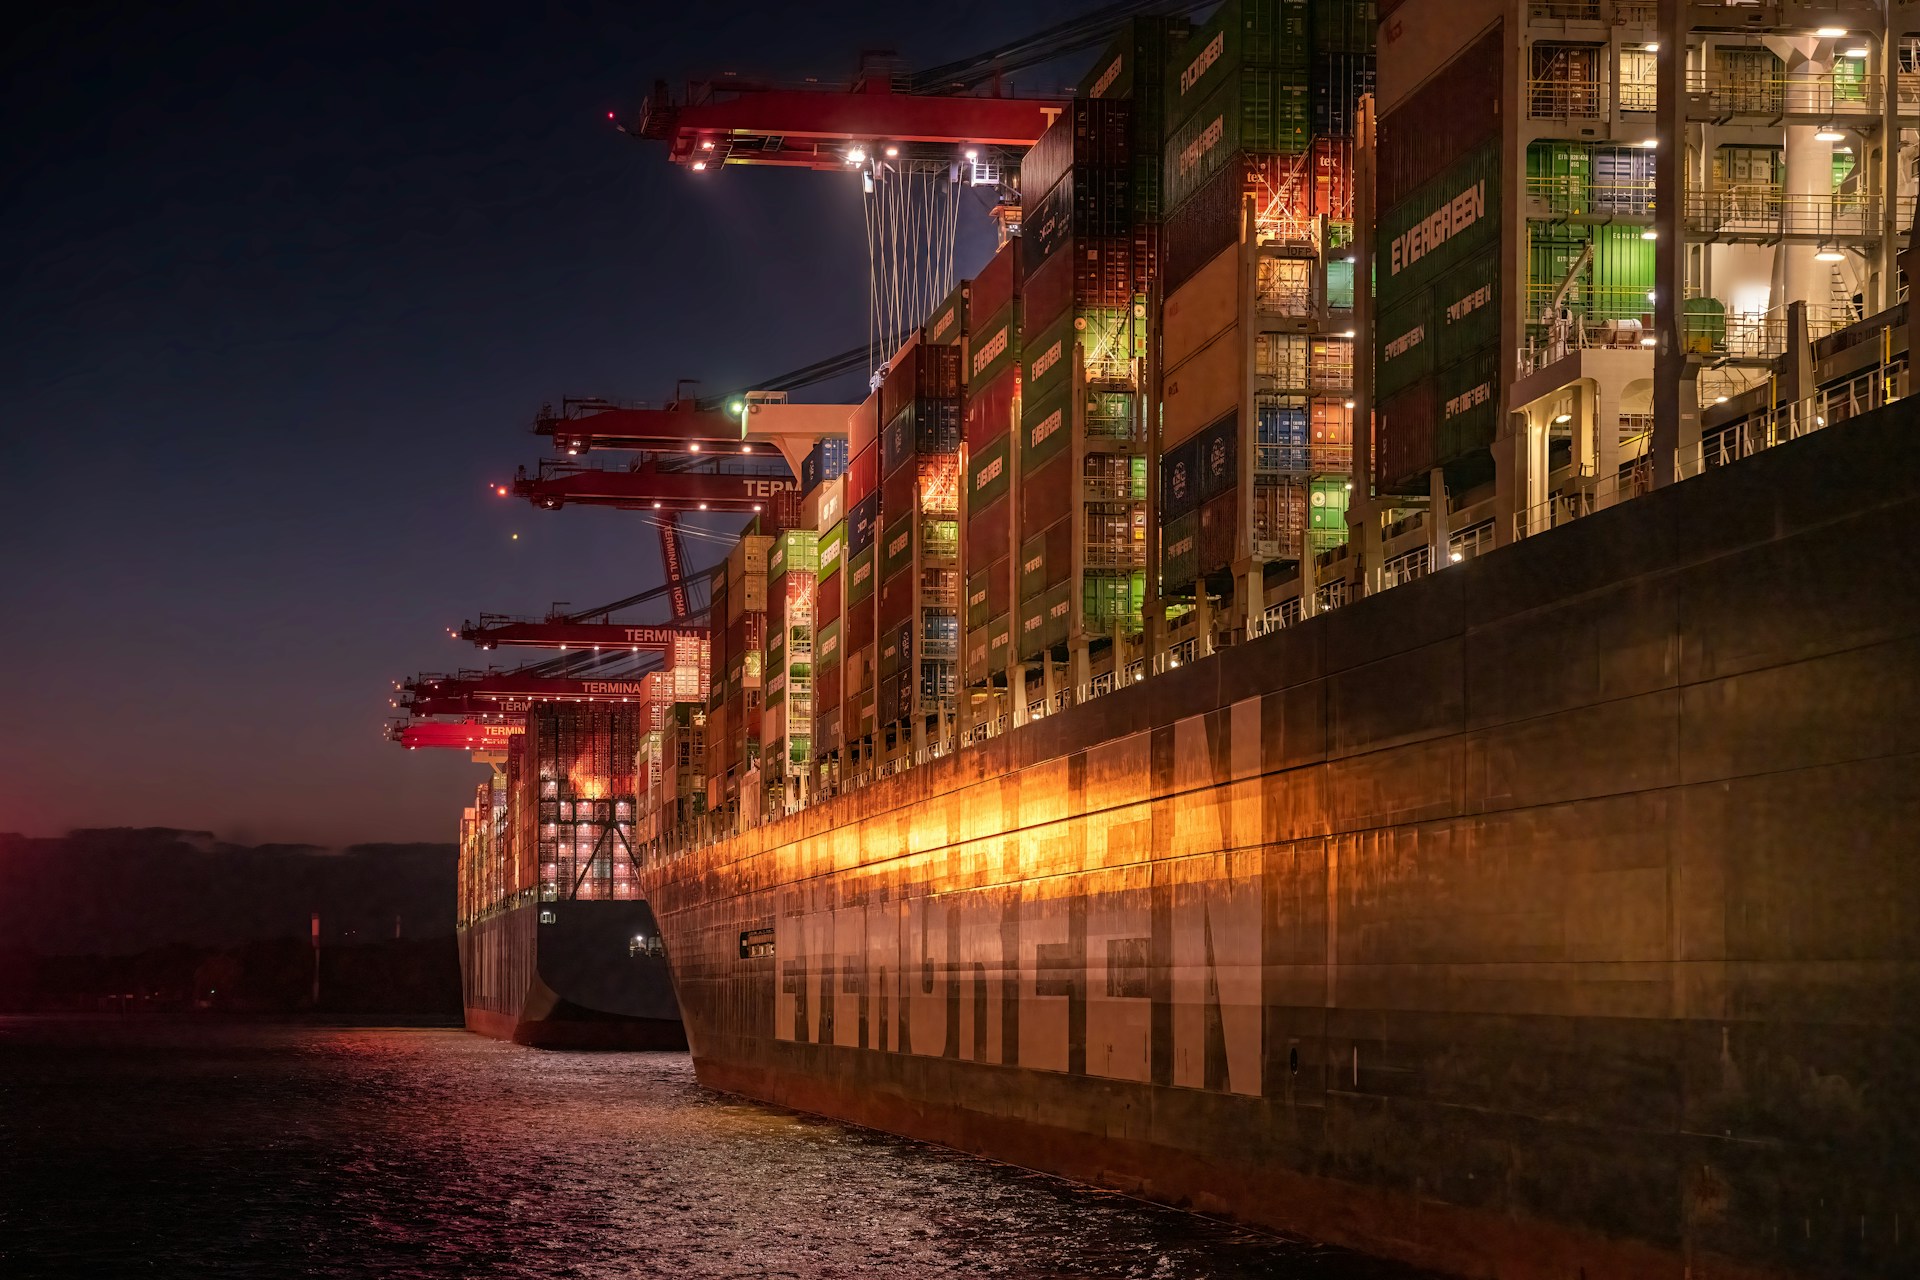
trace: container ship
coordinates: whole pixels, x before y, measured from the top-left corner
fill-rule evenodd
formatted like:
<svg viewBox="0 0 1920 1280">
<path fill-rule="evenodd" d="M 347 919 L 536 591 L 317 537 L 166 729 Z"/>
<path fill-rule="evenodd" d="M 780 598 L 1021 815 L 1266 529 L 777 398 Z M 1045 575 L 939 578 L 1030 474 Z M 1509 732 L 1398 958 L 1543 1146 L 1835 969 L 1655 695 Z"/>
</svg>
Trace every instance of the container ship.
<svg viewBox="0 0 1920 1280">
<path fill-rule="evenodd" d="M 471 1031 L 535 1047 L 559 1049 L 685 1049 L 686 1041 L 660 929 L 640 887 L 634 853 L 635 767 L 641 747 L 643 708 L 553 704 L 529 709 L 515 732 L 496 734 L 493 768 L 460 820 L 458 936 L 466 1025 Z"/>
<path fill-rule="evenodd" d="M 1023 148 L 955 143 L 939 168 L 1003 186 L 998 252 L 930 305 L 798 477 L 796 502 L 761 509 L 712 581 L 711 682 L 662 726 L 652 756 L 682 771 L 636 788 L 637 891 L 658 918 L 699 1079 L 712 1087 L 1451 1272 L 1505 1278 L 1915 1275 L 1915 1035 L 1920 612 L 1901 582 L 1920 516 L 1905 284 L 1920 112 L 1908 110 L 1916 34 L 1877 7 L 1688 6 L 1663 33 L 1652 5 L 1621 0 L 1232 0 L 1199 17 L 1133 16 Z M 693 171 L 789 161 L 799 146 L 744 88 L 655 99 L 634 129 Z M 861 174 L 873 210 L 932 130 L 871 131 L 791 162 Z M 555 482 L 526 496 L 643 506 L 640 481 Z M 567 448 L 645 448 L 588 420 Z"/>
</svg>

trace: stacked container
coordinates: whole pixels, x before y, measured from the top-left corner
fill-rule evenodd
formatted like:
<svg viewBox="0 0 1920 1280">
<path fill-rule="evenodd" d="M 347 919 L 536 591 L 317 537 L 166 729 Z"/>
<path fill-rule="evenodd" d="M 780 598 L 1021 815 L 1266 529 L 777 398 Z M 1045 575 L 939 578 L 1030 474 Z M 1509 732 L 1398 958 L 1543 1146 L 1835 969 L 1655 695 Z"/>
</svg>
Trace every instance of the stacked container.
<svg viewBox="0 0 1920 1280">
<path fill-rule="evenodd" d="M 930 345 L 916 337 L 895 358 L 880 387 L 881 526 L 878 537 L 878 679 L 877 729 L 892 730 L 892 752 L 905 751 L 929 719 L 952 709 L 958 657 L 959 496 L 962 422 L 961 351 L 953 345 Z M 886 759 L 888 742 L 877 743 Z"/>
<path fill-rule="evenodd" d="M 1003 683 L 1011 662 L 1014 598 L 1013 551 L 1016 525 L 1013 440 L 1021 401 L 1020 318 L 1023 278 L 1020 240 L 1009 240 L 970 285 L 968 330 L 964 346 L 967 389 L 964 431 L 967 457 L 963 612 L 965 677 L 968 688 L 986 693 Z M 982 706 L 982 713 L 989 717 L 997 713 Z"/>
<path fill-rule="evenodd" d="M 1034 660 L 1060 647 L 1139 630 L 1133 581 L 1144 570 L 1144 422 L 1139 396 L 1146 337 L 1145 254 L 1135 232 L 1150 221 L 1135 204 L 1133 103 L 1105 98 L 1075 101 L 1041 138 L 1022 163 L 1024 291 L 1021 343 L 1021 431 L 1019 435 L 1015 659 Z"/>
<path fill-rule="evenodd" d="M 844 499 L 845 475 L 824 481 L 803 499 L 804 521 L 817 530 L 816 544 L 815 627 L 812 670 L 814 698 L 813 703 L 811 787 L 829 793 L 837 786 L 837 770 L 843 744 L 840 733 L 842 710 L 842 642 L 844 607 L 846 521 Z"/>
<path fill-rule="evenodd" d="M 747 776 L 758 767 L 760 756 L 768 595 L 767 560 L 773 537 L 749 532 L 736 543 L 712 578 L 711 610 L 716 647 L 713 657 L 714 678 L 708 706 L 707 751 L 710 808 L 722 811 L 739 804 Z"/>
<path fill-rule="evenodd" d="M 1175 601 L 1194 593 L 1198 579 L 1271 561 L 1294 561 L 1345 540 L 1345 524 L 1324 514 L 1344 507 L 1352 438 L 1352 135 L 1355 102 L 1372 87 L 1373 6 L 1369 0 L 1231 0 L 1190 37 L 1167 71 L 1169 135 L 1163 154 L 1169 211 L 1164 236 L 1156 487 L 1160 596 Z"/>
<path fill-rule="evenodd" d="M 766 746 L 762 756 L 762 780 L 768 791 L 767 813 L 778 813 L 805 803 L 811 774 L 813 706 L 814 602 L 818 569 L 818 533 L 805 529 L 790 531 L 776 538 L 768 557 L 769 601 L 764 718 Z"/>
<path fill-rule="evenodd" d="M 641 897 L 632 845 L 641 716 L 638 707 L 589 704 L 538 704 L 529 711 L 525 736 L 538 807 L 533 820 L 541 900 L 634 899 Z"/>
<path fill-rule="evenodd" d="M 881 400 L 877 391 L 853 411 L 849 421 L 850 456 L 845 479 L 845 535 L 842 553 L 841 628 L 838 645 L 841 675 L 841 709 L 838 739 L 840 768 L 856 771 L 856 754 L 863 765 L 870 756 L 878 684 L 875 639 L 877 634 L 878 576 L 877 549 L 881 516 L 879 419 Z"/>
</svg>

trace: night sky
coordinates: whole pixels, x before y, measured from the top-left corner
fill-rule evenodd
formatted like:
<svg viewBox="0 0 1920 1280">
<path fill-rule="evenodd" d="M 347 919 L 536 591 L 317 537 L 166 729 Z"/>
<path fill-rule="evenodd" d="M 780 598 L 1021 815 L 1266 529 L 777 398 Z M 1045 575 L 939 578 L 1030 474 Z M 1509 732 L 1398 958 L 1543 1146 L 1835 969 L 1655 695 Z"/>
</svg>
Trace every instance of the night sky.
<svg viewBox="0 0 1920 1280">
<path fill-rule="evenodd" d="M 209 829 L 235 841 L 448 840 L 479 771 L 458 753 L 405 753 L 380 738 L 391 679 L 480 662 L 444 629 L 484 610 L 540 613 L 558 599 L 583 608 L 659 582 L 656 534 L 636 517 L 583 509 L 544 513 L 485 491 L 540 454 L 528 425 L 542 402 L 576 394 L 663 400 L 682 376 L 718 391 L 800 366 L 864 341 L 866 264 L 858 188 L 852 176 L 669 169 L 663 150 L 614 133 L 653 81 L 718 73 L 846 78 L 861 48 L 898 47 L 916 67 L 974 53 L 1095 6 L 1091 3 L 661 5 L 629 2 L 558 6 L 70 6 L 10 37 L 6 53 L 0 369 L 0 585 L 0 829 L 50 834 L 72 826 L 163 825 Z M 960 269 L 970 275 L 992 249 L 984 215 L 963 225 Z M 1015 79 L 1033 90 L 1078 77 L 1078 61 Z"/>
</svg>

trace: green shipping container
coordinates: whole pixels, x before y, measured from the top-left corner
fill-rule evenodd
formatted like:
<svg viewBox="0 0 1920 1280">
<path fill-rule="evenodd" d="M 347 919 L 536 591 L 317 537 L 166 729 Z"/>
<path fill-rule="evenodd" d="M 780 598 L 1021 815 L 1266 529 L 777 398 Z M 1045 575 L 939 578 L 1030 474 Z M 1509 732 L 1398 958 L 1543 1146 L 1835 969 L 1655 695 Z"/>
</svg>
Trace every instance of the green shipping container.
<svg viewBox="0 0 1920 1280">
<path fill-rule="evenodd" d="M 847 571 L 846 599 L 849 607 L 871 598 L 875 587 L 875 560 L 876 546 L 871 545 L 851 557 Z"/>
<path fill-rule="evenodd" d="M 1168 60 L 1165 83 L 1164 116 L 1169 135 L 1173 134 L 1237 73 L 1244 70 L 1282 70 L 1304 86 L 1309 50 L 1308 0 L 1227 0 Z"/>
<path fill-rule="evenodd" d="M 1490 143 L 1469 154 L 1381 216 L 1379 233 L 1378 296 L 1382 313 L 1394 308 L 1476 254 L 1497 247 L 1499 230 L 1499 153 L 1497 143 Z"/>
<path fill-rule="evenodd" d="M 883 580 L 890 580 L 903 571 L 912 568 L 915 552 L 913 515 L 909 512 L 885 527 L 880 544 L 882 553 L 881 576 Z"/>
<path fill-rule="evenodd" d="M 926 342 L 930 344 L 953 344 L 967 333 L 967 306 L 970 290 L 970 281 L 961 281 L 929 318 L 925 328 Z"/>
<path fill-rule="evenodd" d="M 1451 365 L 1498 344 L 1500 319 L 1497 252 L 1482 253 L 1447 274 L 1433 286 L 1433 365 Z"/>
<path fill-rule="evenodd" d="M 1491 446 L 1497 430 L 1499 403 L 1497 349 L 1490 348 L 1466 360 L 1439 370 L 1435 377 L 1438 460 L 1443 465 L 1484 451 Z"/>
<path fill-rule="evenodd" d="M 1336 310 L 1351 310 L 1354 304 L 1355 263 L 1343 259 L 1335 259 L 1326 263 L 1326 294 L 1329 308 Z"/>
<path fill-rule="evenodd" d="M 1045 535 L 1040 533 L 1022 543 L 1017 571 L 1019 594 L 1022 601 L 1038 598 L 1045 590 L 1047 582 Z"/>
<path fill-rule="evenodd" d="M 970 396 L 978 393 L 1019 359 L 1020 343 L 1017 322 L 1018 300 L 1004 307 L 994 316 L 973 331 L 968 348 L 968 389 Z"/>
<path fill-rule="evenodd" d="M 1374 0 L 1311 0 L 1310 18 L 1314 51 L 1321 53 L 1369 53 L 1374 49 L 1374 32 L 1377 21 Z"/>
<path fill-rule="evenodd" d="M 1047 646 L 1046 629 L 1047 595 L 1043 592 L 1023 597 L 1018 612 L 1018 633 L 1015 638 L 1015 656 L 1023 660 L 1039 656 Z"/>
<path fill-rule="evenodd" d="M 1376 395 L 1388 397 L 1411 385 L 1432 370 L 1434 361 L 1435 335 L 1431 293 L 1422 290 L 1403 300 L 1391 310 L 1382 310 L 1377 327 L 1378 343 L 1376 358 Z"/>
<path fill-rule="evenodd" d="M 1033 474 L 1036 469 L 1063 451 L 1072 440 L 1075 427 L 1071 388 L 1061 385 L 1051 395 L 1028 402 L 1031 407 L 1023 409 L 1019 468 L 1023 479 Z"/>
<path fill-rule="evenodd" d="M 1038 334 L 1022 334 L 1022 398 L 1028 404 L 1047 398 L 1057 390 L 1070 384 L 1077 335 L 1075 323 L 1078 313 L 1070 308 Z"/>
<path fill-rule="evenodd" d="M 1588 314 L 1595 319 L 1622 319 L 1639 317 L 1654 310 L 1649 295 L 1655 286 L 1654 256 L 1655 242 L 1644 239 L 1638 227 L 1620 225 L 1594 227 L 1594 256 L 1591 272 L 1593 291 Z"/>
<path fill-rule="evenodd" d="M 845 536 L 845 520 L 837 522 L 818 537 L 817 550 L 818 573 L 823 584 L 827 578 L 838 573 L 842 565 Z"/>
<path fill-rule="evenodd" d="M 988 623 L 988 653 L 987 664 L 990 672 L 1002 672 L 1009 669 L 1013 661 L 1014 645 L 1014 615 L 1003 614 Z"/>
<path fill-rule="evenodd" d="M 1085 630 L 1109 635 L 1117 628 L 1126 633 L 1135 633 L 1141 629 L 1145 582 L 1145 571 L 1136 570 L 1129 573 L 1087 573 L 1082 584 L 1082 617 Z"/>
<path fill-rule="evenodd" d="M 1529 200 L 1541 201 L 1549 212 L 1564 215 L 1586 214 L 1591 210 L 1592 149 L 1588 144 L 1572 142 L 1543 142 L 1530 143 L 1526 155 Z"/>
<path fill-rule="evenodd" d="M 1161 594 L 1181 593 L 1191 587 L 1198 573 L 1198 514 L 1197 510 L 1163 524 L 1161 532 Z"/>
<path fill-rule="evenodd" d="M 1061 583 L 1048 591 L 1044 597 L 1045 617 L 1043 632 L 1045 643 L 1050 647 L 1066 643 L 1073 625 L 1073 605 L 1071 584 Z"/>
<path fill-rule="evenodd" d="M 768 571 L 771 578 L 783 572 L 804 572 L 817 573 L 819 569 L 819 534 L 811 530 L 792 530 L 778 536 L 769 554 Z"/>
<path fill-rule="evenodd" d="M 1308 511 L 1309 527 L 1316 530 L 1345 529 L 1350 482 L 1345 476 L 1316 478 L 1310 482 L 1308 498 Z"/>
<path fill-rule="evenodd" d="M 967 582 L 965 608 L 967 629 L 971 630 L 984 627 L 989 619 L 991 591 L 989 569 L 969 575 Z"/>
<path fill-rule="evenodd" d="M 814 668 L 821 671 L 838 665 L 840 658 L 839 648 L 840 644 L 841 625 L 838 619 L 819 628 L 815 649 Z"/>
<path fill-rule="evenodd" d="M 971 455 L 968 462 L 968 514 L 970 520 L 987 512 L 1009 492 L 1012 471 L 1010 453 L 1012 434 L 1003 433 Z"/>
<path fill-rule="evenodd" d="M 1297 155 L 1306 151 L 1310 141 L 1310 99 L 1307 84 L 1290 72 L 1265 69 L 1238 73 L 1184 123 L 1173 130 L 1166 147 L 1163 197 L 1165 209 L 1177 210 L 1193 195 L 1244 153 Z"/>
</svg>

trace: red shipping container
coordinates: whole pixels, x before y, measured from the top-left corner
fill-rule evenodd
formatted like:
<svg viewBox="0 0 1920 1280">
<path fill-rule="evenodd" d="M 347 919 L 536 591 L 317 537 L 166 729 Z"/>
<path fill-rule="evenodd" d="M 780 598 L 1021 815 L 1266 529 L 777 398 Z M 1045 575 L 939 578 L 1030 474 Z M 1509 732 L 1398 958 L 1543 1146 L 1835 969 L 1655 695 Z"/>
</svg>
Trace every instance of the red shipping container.
<svg viewBox="0 0 1920 1280">
<path fill-rule="evenodd" d="M 1375 434 L 1375 475 L 1382 490 L 1390 492 L 1424 492 L 1428 487 L 1427 473 L 1437 464 L 1439 447 L 1434 409 L 1435 389 L 1430 375 L 1382 402 L 1378 412 Z"/>
<path fill-rule="evenodd" d="M 911 614 L 914 595 L 914 579 L 912 573 L 903 573 L 882 584 L 880 593 L 879 622 L 882 633 L 906 619 Z"/>
<path fill-rule="evenodd" d="M 1024 277 L 1020 264 L 1020 241 L 1015 238 L 1008 241 L 974 280 L 970 311 L 977 316 L 988 320 L 1020 294 Z"/>
<path fill-rule="evenodd" d="M 1238 492 L 1232 491 L 1218 496 L 1201 506 L 1198 542 L 1198 572 L 1205 574 L 1231 567 L 1235 557 L 1237 538 Z"/>
<path fill-rule="evenodd" d="M 1073 495 L 1072 451 L 1066 450 L 1043 464 L 1035 471 L 1023 474 L 1020 483 L 1020 537 L 1023 541 L 1046 528 L 1068 511 Z"/>
<path fill-rule="evenodd" d="M 1000 560 L 1009 554 L 1012 540 L 1013 504 L 1010 498 L 1002 497 L 981 511 L 971 512 L 966 531 L 966 563 L 970 565 Z"/>
<path fill-rule="evenodd" d="M 855 457 L 877 441 L 881 426 L 879 397 L 876 393 L 870 395 L 850 412 L 848 424 L 848 458 Z"/>
<path fill-rule="evenodd" d="M 967 400 L 965 422 L 965 440 L 970 448 L 976 448 L 998 438 L 1011 428 L 1015 401 L 1020 389 L 1019 362 L 1015 360 L 1004 373 Z"/>
<path fill-rule="evenodd" d="M 873 493 L 878 485 L 879 447 L 876 439 L 870 441 L 858 452 L 851 455 L 845 479 L 845 506 L 850 511 L 855 504 Z"/>
<path fill-rule="evenodd" d="M 1074 537 L 1076 532 L 1076 520 L 1069 516 L 1061 519 L 1045 532 L 1046 584 L 1050 588 L 1067 581 L 1072 574 Z"/>
</svg>

